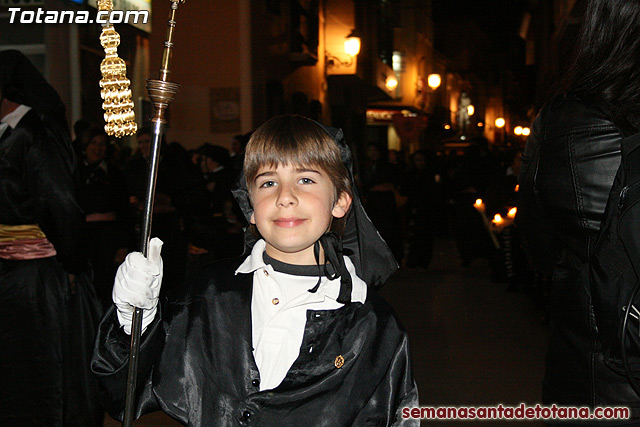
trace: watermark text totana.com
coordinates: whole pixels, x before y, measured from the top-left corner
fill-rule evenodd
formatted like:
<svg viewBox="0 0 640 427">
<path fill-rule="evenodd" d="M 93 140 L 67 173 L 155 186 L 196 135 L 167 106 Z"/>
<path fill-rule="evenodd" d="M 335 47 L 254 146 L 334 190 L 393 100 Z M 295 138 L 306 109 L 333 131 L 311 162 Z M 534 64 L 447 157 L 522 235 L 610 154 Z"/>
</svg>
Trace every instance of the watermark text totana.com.
<svg viewBox="0 0 640 427">
<path fill-rule="evenodd" d="M 144 24 L 148 23 L 150 13 L 146 10 L 130 10 L 124 11 L 120 10 L 91 12 L 82 10 L 70 11 L 45 10 L 41 8 L 32 9 L 34 8 L 23 9 L 19 7 L 9 7 L 9 23 L 14 24 L 89 24 L 93 23 L 104 24 L 110 23 L 115 24 L 136 24 L 140 23 Z"/>
</svg>

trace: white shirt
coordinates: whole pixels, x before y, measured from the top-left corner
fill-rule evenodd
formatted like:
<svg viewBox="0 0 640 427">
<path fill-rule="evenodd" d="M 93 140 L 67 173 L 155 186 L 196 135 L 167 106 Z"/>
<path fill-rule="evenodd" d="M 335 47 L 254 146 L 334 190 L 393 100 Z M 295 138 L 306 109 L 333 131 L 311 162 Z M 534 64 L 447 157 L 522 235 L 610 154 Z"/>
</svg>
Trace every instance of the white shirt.
<svg viewBox="0 0 640 427">
<path fill-rule="evenodd" d="M 253 354 L 260 374 L 260 390 L 270 390 L 279 385 L 298 356 L 304 333 L 307 310 L 336 310 L 344 305 L 336 301 L 340 288 L 340 278 L 330 281 L 324 276 L 316 293 L 307 292 L 317 284 L 318 276 L 303 276 L 276 272 L 271 265 L 265 264 L 263 257 L 266 245 L 265 240 L 259 240 L 254 246 L 252 252 L 236 271 L 236 273 L 253 273 L 253 288 L 251 305 Z M 365 303 L 367 292 L 366 283 L 356 276 L 355 268 L 348 256 L 344 258 L 346 267 L 352 278 L 352 302 Z"/>
<path fill-rule="evenodd" d="M 16 127 L 19 122 L 28 111 L 32 108 L 24 105 L 19 105 L 15 110 L 8 114 L 3 117 L 0 121 L 0 138 L 9 126 L 13 129 Z"/>
</svg>

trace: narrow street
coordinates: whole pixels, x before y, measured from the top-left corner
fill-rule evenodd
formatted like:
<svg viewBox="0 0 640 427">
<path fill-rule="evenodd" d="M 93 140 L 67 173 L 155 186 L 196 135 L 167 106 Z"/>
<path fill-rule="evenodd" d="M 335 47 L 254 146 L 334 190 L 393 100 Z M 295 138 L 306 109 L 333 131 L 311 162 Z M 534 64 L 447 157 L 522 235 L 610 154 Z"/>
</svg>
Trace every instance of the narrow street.
<svg viewBox="0 0 640 427">
<path fill-rule="evenodd" d="M 419 389 L 421 406 L 495 406 L 499 404 L 516 407 L 521 403 L 535 405 L 540 399 L 547 334 L 542 312 L 525 292 L 506 292 L 506 284 L 491 283 L 488 261 L 478 258 L 468 267 L 461 267 L 453 239 L 437 240 L 434 259 L 429 269 L 400 269 L 380 292 L 392 305 L 409 334 L 413 353 L 414 373 Z M 149 427 L 169 427 L 180 425 L 159 412 L 141 418 L 134 425 Z M 532 422 L 464 422 L 464 426 L 526 425 L 537 426 L 543 424 Z M 438 422 L 424 421 L 421 425 L 459 425 L 461 421 Z M 120 425 L 107 417 L 105 427 Z"/>
<path fill-rule="evenodd" d="M 381 292 L 393 306 L 409 334 L 412 347 L 414 374 L 418 385 L 421 406 L 484 406 L 534 404 L 540 402 L 547 334 L 542 311 L 535 306 L 531 297 L 524 292 L 506 292 L 506 284 L 491 283 L 489 263 L 484 259 L 475 259 L 470 267 L 461 268 L 454 240 L 437 240 L 434 259 L 428 270 L 404 269 L 397 272 Z M 494 426 L 500 424 L 495 421 L 465 422 L 465 426 L 481 425 Z M 423 426 L 443 423 L 423 422 Z M 534 422 L 522 422 L 530 426 L 536 426 Z"/>
</svg>

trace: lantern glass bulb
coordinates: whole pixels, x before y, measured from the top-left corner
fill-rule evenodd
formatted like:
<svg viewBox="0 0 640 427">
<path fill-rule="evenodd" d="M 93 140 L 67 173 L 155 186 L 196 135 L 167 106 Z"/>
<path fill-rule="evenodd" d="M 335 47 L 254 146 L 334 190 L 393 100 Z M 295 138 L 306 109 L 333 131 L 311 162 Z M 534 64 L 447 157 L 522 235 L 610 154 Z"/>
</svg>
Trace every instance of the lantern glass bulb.
<svg viewBox="0 0 640 427">
<path fill-rule="evenodd" d="M 398 81 L 395 76 L 388 76 L 385 81 L 385 88 L 386 86 L 387 90 L 392 91 L 396 89 L 398 85 Z"/>
<path fill-rule="evenodd" d="M 441 82 L 441 76 L 438 74 L 433 73 L 435 74 L 430 74 L 427 79 L 427 83 L 429 87 L 433 90 L 435 90 L 440 86 Z"/>
<path fill-rule="evenodd" d="M 355 56 L 359 54 L 361 44 L 360 39 L 359 37 L 351 36 L 350 36 L 345 39 L 344 46 L 344 48 L 346 53 L 351 56 Z"/>
</svg>

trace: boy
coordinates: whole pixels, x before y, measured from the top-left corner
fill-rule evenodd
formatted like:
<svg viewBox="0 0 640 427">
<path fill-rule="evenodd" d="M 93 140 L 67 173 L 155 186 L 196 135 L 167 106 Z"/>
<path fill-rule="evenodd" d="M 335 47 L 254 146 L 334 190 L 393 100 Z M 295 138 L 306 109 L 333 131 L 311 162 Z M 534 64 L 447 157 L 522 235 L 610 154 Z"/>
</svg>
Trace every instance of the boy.
<svg viewBox="0 0 640 427">
<path fill-rule="evenodd" d="M 417 391 L 412 377 L 407 337 L 386 303 L 366 286 L 381 284 L 397 267 L 387 248 L 366 217 L 352 185 L 352 175 L 342 161 L 350 162 L 350 154 L 340 131 L 329 129 L 305 117 L 289 115 L 273 118 L 256 130 L 247 146 L 244 165 L 244 186 L 233 192 L 251 225 L 246 237 L 247 246 L 252 248 L 249 257 L 210 263 L 186 282 L 184 294 L 157 316 L 157 297 L 162 277 L 159 239 L 151 241 L 148 260 L 139 253 L 130 254 L 118 272 L 113 293 L 116 308 L 101 323 L 92 368 L 110 394 L 110 413 L 120 414 L 124 400 L 132 306 L 144 308 L 137 415 L 160 409 L 188 426 L 229 426 L 233 425 L 294 426 L 395 425 L 418 422 L 401 419 L 402 406 L 417 406 Z M 344 242 L 338 237 L 344 231 Z"/>
</svg>

